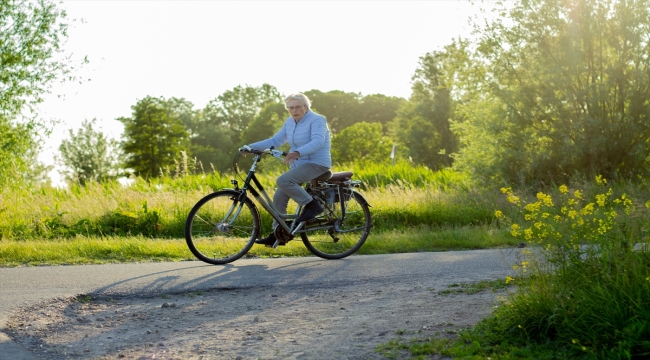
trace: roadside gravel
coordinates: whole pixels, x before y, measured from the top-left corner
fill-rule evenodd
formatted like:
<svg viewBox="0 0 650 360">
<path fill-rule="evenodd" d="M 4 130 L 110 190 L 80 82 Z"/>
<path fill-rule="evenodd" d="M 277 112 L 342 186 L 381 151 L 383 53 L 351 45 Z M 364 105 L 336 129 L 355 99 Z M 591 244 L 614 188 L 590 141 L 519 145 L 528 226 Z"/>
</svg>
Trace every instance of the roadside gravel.
<svg viewBox="0 0 650 360">
<path fill-rule="evenodd" d="M 53 299 L 19 309 L 7 320 L 6 331 L 13 340 L 44 359 L 384 359 L 376 347 L 398 337 L 404 339 L 455 336 L 458 330 L 472 326 L 487 315 L 506 293 L 502 290 L 497 292 L 488 289 L 472 294 L 461 291 L 449 291 L 457 286 L 434 279 L 427 281 L 420 279 L 388 284 L 376 284 L 368 282 L 348 283 L 339 286 L 323 285 L 237 288 L 162 295 L 148 298 L 125 297 L 119 298 L 95 298 L 84 296 Z"/>
</svg>

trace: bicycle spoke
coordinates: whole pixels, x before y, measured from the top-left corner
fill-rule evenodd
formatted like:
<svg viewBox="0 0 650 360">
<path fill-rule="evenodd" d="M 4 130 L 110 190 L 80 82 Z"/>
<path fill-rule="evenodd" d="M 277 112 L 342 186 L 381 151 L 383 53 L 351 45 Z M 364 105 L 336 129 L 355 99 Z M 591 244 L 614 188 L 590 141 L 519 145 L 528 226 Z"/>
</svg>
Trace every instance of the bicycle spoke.
<svg viewBox="0 0 650 360">
<path fill-rule="evenodd" d="M 353 191 L 347 198 L 348 200 L 342 206 L 338 202 L 334 204 L 332 211 L 327 215 L 328 225 L 324 227 L 322 224 L 308 227 L 307 232 L 301 234 L 303 241 L 308 249 L 313 253 L 318 256 L 329 259 L 338 259 L 351 255 L 361 247 L 369 234 L 371 226 L 371 220 L 369 208 L 364 200 L 359 196 L 358 199 Z"/>
<path fill-rule="evenodd" d="M 239 203 L 237 193 L 233 191 L 222 191 L 208 195 L 197 203 L 190 213 L 186 225 L 186 239 L 188 246 L 195 256 L 201 260 L 213 264 L 223 264 L 236 260 L 245 254 L 250 248 L 259 231 L 260 224 L 258 211 L 251 201 L 247 200 L 243 203 Z"/>
</svg>

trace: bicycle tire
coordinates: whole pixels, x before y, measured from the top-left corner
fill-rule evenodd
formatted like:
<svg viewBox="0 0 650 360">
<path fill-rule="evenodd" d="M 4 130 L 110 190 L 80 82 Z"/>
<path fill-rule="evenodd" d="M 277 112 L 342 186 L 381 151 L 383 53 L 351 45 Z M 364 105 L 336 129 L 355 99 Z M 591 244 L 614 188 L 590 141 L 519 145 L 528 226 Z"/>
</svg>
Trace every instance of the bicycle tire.
<svg viewBox="0 0 650 360">
<path fill-rule="evenodd" d="M 252 246 L 259 233 L 261 225 L 259 211 L 253 202 L 248 198 L 242 203 L 238 200 L 241 192 L 234 190 L 224 190 L 210 194 L 199 200 L 189 213 L 185 225 L 185 236 L 188 247 L 197 258 L 207 263 L 217 265 L 229 263 L 240 258 L 248 252 Z"/>
<path fill-rule="evenodd" d="M 342 259 L 356 252 L 365 242 L 372 226 L 369 205 L 360 193 L 349 189 L 342 189 L 343 206 L 342 208 L 339 196 L 330 209 L 320 216 L 308 226 L 309 231 L 301 234 L 302 241 L 309 251 L 315 255 L 325 259 Z M 330 225 L 324 229 L 316 230 L 309 230 L 315 227 L 323 227 L 324 222 Z M 339 230 L 334 227 L 337 223 Z"/>
</svg>

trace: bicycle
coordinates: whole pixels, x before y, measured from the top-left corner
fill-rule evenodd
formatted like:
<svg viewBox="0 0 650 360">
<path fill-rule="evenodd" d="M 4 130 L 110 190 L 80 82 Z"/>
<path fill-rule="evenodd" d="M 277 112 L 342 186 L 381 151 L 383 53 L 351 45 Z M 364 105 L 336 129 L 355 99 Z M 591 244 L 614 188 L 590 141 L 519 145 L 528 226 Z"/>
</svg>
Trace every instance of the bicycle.
<svg viewBox="0 0 650 360">
<path fill-rule="evenodd" d="M 298 206 L 294 214 L 282 214 L 274 206 L 271 199 L 255 175 L 257 165 L 264 156 L 270 155 L 280 160 L 286 153 L 272 148 L 261 151 L 241 148 L 233 160 L 234 173 L 239 175 L 239 160 L 247 153 L 253 154 L 253 162 L 240 188 L 237 178 L 230 181 L 234 188 L 223 189 L 210 194 L 199 200 L 190 211 L 185 224 L 185 236 L 188 247 L 197 258 L 207 263 L 216 265 L 229 263 L 238 259 L 246 254 L 260 237 L 262 225 L 258 206 L 252 201 L 253 197 L 263 209 L 267 211 L 278 224 L 274 229 L 277 240 L 272 248 L 285 245 L 299 235 L 307 249 L 315 255 L 325 259 L 341 259 L 353 254 L 364 244 L 372 228 L 370 206 L 366 200 L 357 190 L 361 185 L 361 180 L 352 180 L 353 172 L 341 172 L 333 173 L 329 171 L 304 185 L 307 192 L 325 208 L 324 212 L 315 218 L 296 224 L 291 220 L 298 218 L 303 206 Z"/>
</svg>

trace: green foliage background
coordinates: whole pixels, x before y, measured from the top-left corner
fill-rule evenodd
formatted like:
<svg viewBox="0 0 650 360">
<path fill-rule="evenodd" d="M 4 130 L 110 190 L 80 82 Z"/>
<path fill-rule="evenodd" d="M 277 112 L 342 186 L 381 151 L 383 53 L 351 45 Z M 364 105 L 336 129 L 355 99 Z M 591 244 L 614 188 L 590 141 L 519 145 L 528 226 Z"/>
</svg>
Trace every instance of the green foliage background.
<svg viewBox="0 0 650 360">
<path fill-rule="evenodd" d="M 444 48 L 422 55 L 412 78 L 412 93 L 409 99 L 332 91 L 306 90 L 315 111 L 325 115 L 331 128 L 335 171 L 352 170 L 364 184 L 363 193 L 372 206 L 373 238 L 384 241 L 363 245 L 366 253 L 508 246 L 521 242 L 540 246 L 545 262 L 527 259 L 516 266 L 523 272 L 507 279 L 522 285 L 495 313 L 455 343 L 428 347 L 448 355 L 509 358 L 640 358 L 649 356 L 650 267 L 647 249 L 635 250 L 634 244 L 646 242 L 649 222 L 650 114 L 650 0 L 519 0 L 489 3 L 493 16 L 489 22 L 475 21 L 473 37 L 454 40 Z M 219 188 L 230 187 L 230 163 L 238 146 L 271 136 L 287 116 L 279 91 L 269 84 L 236 87 L 212 99 L 203 110 L 183 98 L 146 96 L 136 102 L 131 116 L 118 119 L 126 126 L 121 144 L 123 169 L 132 174 L 126 186 L 103 173 L 93 161 L 104 158 L 103 146 L 93 146 L 93 131 L 73 136 L 62 153 L 72 154 L 72 147 L 82 151 L 74 157 L 81 160 L 64 189 L 43 185 L 44 166 L 33 162 L 39 150 L 39 134 L 48 134 L 44 121 L 31 113 L 54 80 L 73 80 L 74 62 L 59 61 L 68 26 L 65 12 L 50 0 L 0 0 L 0 256 L 11 264 L 184 258 L 188 249 L 178 250 L 186 215 L 199 198 Z M 268 162 L 258 167 L 268 191 L 285 166 Z M 282 254 L 305 255 L 305 250 L 291 243 Z M 602 191 L 601 175 L 610 180 L 607 192 Z M 264 250 L 252 250 L 262 257 L 272 255 Z M 266 232 L 272 219 L 263 214 Z M 387 158 L 395 144 L 396 159 Z M 507 186 L 505 199 L 497 188 Z"/>
</svg>

